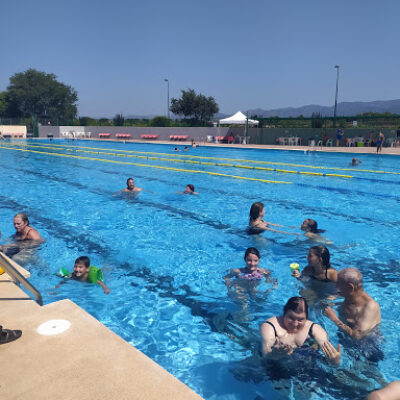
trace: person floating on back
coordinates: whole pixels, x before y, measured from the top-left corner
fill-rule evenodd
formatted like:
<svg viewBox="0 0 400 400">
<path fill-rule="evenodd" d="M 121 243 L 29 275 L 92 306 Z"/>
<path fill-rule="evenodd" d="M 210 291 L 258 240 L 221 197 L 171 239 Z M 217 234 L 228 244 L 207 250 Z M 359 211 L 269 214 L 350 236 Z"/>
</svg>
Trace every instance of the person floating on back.
<svg viewBox="0 0 400 400">
<path fill-rule="evenodd" d="M 66 279 L 70 279 L 82 282 L 95 283 L 99 284 L 103 289 L 105 294 L 109 294 L 110 290 L 103 281 L 103 275 L 102 270 L 96 267 L 90 265 L 90 259 L 86 256 L 81 256 L 76 259 L 74 265 L 72 273 L 63 268 L 59 271 L 58 275 Z"/>
<path fill-rule="evenodd" d="M 320 229 L 318 229 L 318 226 L 317 221 L 309 218 L 305 220 L 304 220 L 300 228 L 301 230 L 305 232 L 304 235 L 310 239 L 310 240 L 327 244 L 332 244 L 332 241 L 331 241 L 320 235 L 320 233 L 324 232 L 324 230 Z"/>
</svg>

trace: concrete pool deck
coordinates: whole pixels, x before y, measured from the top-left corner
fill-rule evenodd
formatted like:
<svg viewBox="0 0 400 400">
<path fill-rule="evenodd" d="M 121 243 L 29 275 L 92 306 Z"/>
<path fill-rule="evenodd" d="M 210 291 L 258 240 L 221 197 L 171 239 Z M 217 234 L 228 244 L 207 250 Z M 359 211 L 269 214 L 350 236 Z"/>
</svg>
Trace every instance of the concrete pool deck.
<svg viewBox="0 0 400 400">
<path fill-rule="evenodd" d="M 275 145 L 241 144 L 229 144 L 219 143 L 195 142 L 200 146 L 214 147 L 231 148 L 252 149 L 283 150 L 319 152 L 347 153 L 364 154 L 376 154 L 376 147 L 352 147 L 344 146 L 340 147 L 328 146 L 313 146 L 315 147 L 303 146 Z M 159 144 L 169 145 L 172 147 L 177 147 L 188 146 L 191 151 L 191 141 L 177 141 L 149 140 L 125 140 L 126 143 Z M 125 142 L 117 139 L 82 138 L 80 138 L 68 143 L 78 143 L 82 141 L 111 142 L 118 143 Z M 400 147 L 383 147 L 381 152 L 377 154 L 385 155 L 400 155 Z M 67 140 L 63 138 L 54 138 L 55 142 L 59 140 L 64 142 Z M 48 140 L 48 138 L 33 138 L 36 140 Z"/>
<path fill-rule="evenodd" d="M 5 273 L 0 276 L 0 324 L 6 329 L 19 329 L 23 332 L 22 337 L 12 342 L 0 345 L 0 351 L 3 368 L 1 373 L 0 388 L 0 399 L 18 400 L 47 399 L 68 400 L 72 399 L 87 400 L 126 400 L 136 399 L 201 400 L 202 398 L 156 363 L 110 330 L 70 300 L 58 301 L 41 307 L 23 291 Z M 69 329 L 60 334 L 50 335 L 39 334 L 37 328 L 46 321 L 66 320 L 71 323 Z M 27 279 L 30 274 L 9 260 Z"/>
</svg>

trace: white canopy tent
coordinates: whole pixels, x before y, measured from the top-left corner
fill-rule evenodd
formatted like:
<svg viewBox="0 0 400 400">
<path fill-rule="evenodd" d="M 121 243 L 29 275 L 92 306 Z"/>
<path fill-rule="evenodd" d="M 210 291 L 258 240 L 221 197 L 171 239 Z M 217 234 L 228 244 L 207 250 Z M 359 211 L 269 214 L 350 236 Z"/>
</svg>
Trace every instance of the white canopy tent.
<svg viewBox="0 0 400 400">
<path fill-rule="evenodd" d="M 221 124 L 227 124 L 231 125 L 236 124 L 240 124 L 244 125 L 246 124 L 246 120 L 248 120 L 248 124 L 253 125 L 258 125 L 260 121 L 249 119 L 240 111 L 238 111 L 238 112 L 231 116 L 227 118 L 219 120 L 220 125 Z"/>
</svg>

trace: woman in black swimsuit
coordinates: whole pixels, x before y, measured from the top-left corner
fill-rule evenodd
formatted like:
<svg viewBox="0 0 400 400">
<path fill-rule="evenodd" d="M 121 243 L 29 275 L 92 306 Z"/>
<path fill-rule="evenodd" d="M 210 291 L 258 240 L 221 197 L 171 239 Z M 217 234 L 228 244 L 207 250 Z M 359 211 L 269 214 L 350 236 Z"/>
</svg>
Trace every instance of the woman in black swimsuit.
<svg viewBox="0 0 400 400">
<path fill-rule="evenodd" d="M 315 280 L 323 282 L 337 282 L 337 278 L 338 272 L 330 264 L 330 254 L 328 249 L 323 244 L 318 246 L 314 246 L 310 248 L 307 258 L 308 264 L 302 272 L 301 275 L 298 270 L 294 270 L 293 274 L 296 278 L 301 279 L 304 277 L 308 277 Z"/>
<path fill-rule="evenodd" d="M 340 363 L 340 344 L 336 349 L 330 342 L 326 331 L 319 325 L 308 320 L 308 308 L 307 301 L 302 297 L 291 297 L 284 307 L 283 316 L 274 317 L 267 319 L 260 327 L 262 339 L 262 352 L 264 356 L 270 359 L 281 359 L 282 357 L 289 356 L 298 349 L 311 348 L 315 347 L 321 349 L 325 356 L 333 363 L 337 365 Z"/>
</svg>

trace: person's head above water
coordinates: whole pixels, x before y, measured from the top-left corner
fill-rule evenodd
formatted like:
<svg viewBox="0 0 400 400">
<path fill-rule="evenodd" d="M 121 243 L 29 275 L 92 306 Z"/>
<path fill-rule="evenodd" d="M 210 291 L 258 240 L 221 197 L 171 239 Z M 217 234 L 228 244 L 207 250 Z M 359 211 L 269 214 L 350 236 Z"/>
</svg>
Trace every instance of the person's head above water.
<svg viewBox="0 0 400 400">
<path fill-rule="evenodd" d="M 134 188 L 135 186 L 133 178 L 128 178 L 126 182 L 127 188 L 129 190 L 135 189 Z"/>
<path fill-rule="evenodd" d="M 251 247 L 246 250 L 244 257 L 244 259 L 246 263 L 246 269 L 252 271 L 256 271 L 259 263 L 260 258 L 260 254 L 257 248 L 253 247 Z"/>
<path fill-rule="evenodd" d="M 188 184 L 186 187 L 184 192 L 187 193 L 194 193 L 195 189 L 193 184 Z"/>
<path fill-rule="evenodd" d="M 264 204 L 260 202 L 256 202 L 252 204 L 250 211 L 250 220 L 255 220 L 263 217 L 265 213 Z"/>
<path fill-rule="evenodd" d="M 73 277 L 78 280 L 85 281 L 87 280 L 90 268 L 90 259 L 86 256 L 79 256 L 75 261 L 73 269 Z"/>
<path fill-rule="evenodd" d="M 330 262 L 330 253 L 327 247 L 323 245 L 318 245 L 320 246 L 314 246 L 309 249 L 308 257 L 307 255 L 309 265 L 311 266 L 315 265 L 316 262 L 321 264 L 325 269 L 327 269 L 331 267 Z"/>
<path fill-rule="evenodd" d="M 319 232 L 317 221 L 314 220 L 309 218 L 305 220 L 304 220 L 301 226 L 301 230 L 308 232 L 317 233 Z"/>
<path fill-rule="evenodd" d="M 348 288 L 352 289 L 356 291 L 363 289 L 363 278 L 362 274 L 358 269 L 354 268 L 346 268 L 339 271 L 338 276 L 338 286 L 343 295 L 347 293 L 343 293 L 343 288 Z"/>
<path fill-rule="evenodd" d="M 287 331 L 288 333 L 292 333 L 294 334 L 299 332 L 303 329 L 308 318 L 308 306 L 307 302 L 305 298 L 296 296 L 289 299 L 284 307 L 283 311 L 284 313 L 282 318 L 283 320 L 283 326 Z"/>
<path fill-rule="evenodd" d="M 308 317 L 308 305 L 306 300 L 304 297 L 296 296 L 295 297 L 291 297 L 287 302 L 284 307 L 283 310 L 284 315 L 285 315 L 290 311 L 292 311 L 298 314 L 303 313 L 305 313 L 307 319 Z"/>
<path fill-rule="evenodd" d="M 29 225 L 29 220 L 26 214 L 24 213 L 19 213 L 15 215 L 13 221 L 14 227 L 16 231 L 18 234 L 22 234 L 24 231 Z"/>
<path fill-rule="evenodd" d="M 19 213 L 14 216 L 14 221 L 17 217 L 17 219 L 21 219 L 24 223 L 25 224 L 29 226 L 30 225 L 28 217 L 25 213 Z"/>
</svg>

